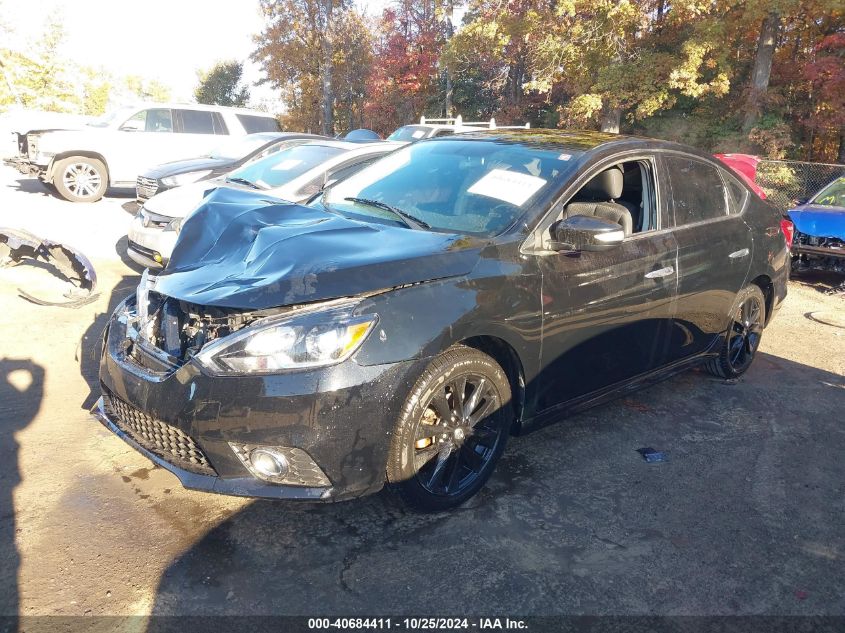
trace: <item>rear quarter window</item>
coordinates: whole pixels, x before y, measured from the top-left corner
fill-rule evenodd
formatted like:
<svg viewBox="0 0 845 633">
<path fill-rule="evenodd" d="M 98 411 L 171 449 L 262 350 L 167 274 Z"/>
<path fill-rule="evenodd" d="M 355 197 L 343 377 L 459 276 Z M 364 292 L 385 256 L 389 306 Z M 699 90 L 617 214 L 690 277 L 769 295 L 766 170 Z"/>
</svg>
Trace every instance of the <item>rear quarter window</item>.
<svg viewBox="0 0 845 633">
<path fill-rule="evenodd" d="M 697 159 L 680 156 L 665 156 L 670 179 L 672 198 L 676 227 L 722 217 L 728 214 L 728 198 L 724 183 L 717 168 Z"/>
<path fill-rule="evenodd" d="M 263 132 L 274 132 L 281 131 L 278 122 L 275 118 L 255 115 L 237 114 L 236 116 L 247 134 Z"/>
</svg>

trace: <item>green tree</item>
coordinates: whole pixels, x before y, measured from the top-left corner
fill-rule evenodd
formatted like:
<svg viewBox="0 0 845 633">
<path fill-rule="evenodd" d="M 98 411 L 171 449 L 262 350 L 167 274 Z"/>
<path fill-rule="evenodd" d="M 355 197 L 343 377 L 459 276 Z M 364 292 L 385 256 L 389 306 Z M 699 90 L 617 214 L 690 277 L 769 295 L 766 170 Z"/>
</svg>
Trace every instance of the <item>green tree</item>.
<svg viewBox="0 0 845 633">
<path fill-rule="evenodd" d="M 249 99 L 249 89 L 241 84 L 243 69 L 242 63 L 232 60 L 219 62 L 210 69 L 199 73 L 199 82 L 194 92 L 197 102 L 203 104 L 242 107 L 246 105 Z"/>
</svg>

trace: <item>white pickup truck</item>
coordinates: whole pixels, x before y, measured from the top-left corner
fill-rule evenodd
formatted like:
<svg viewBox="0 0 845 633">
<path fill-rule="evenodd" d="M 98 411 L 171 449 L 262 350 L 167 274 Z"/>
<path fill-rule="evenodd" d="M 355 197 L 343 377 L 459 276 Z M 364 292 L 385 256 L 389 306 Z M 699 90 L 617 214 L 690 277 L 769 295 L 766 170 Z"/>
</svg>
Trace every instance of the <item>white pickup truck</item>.
<svg viewBox="0 0 845 633">
<path fill-rule="evenodd" d="M 32 130 L 19 134 L 20 156 L 7 161 L 24 173 L 36 176 L 49 185 L 64 199 L 74 202 L 93 202 L 99 200 L 109 187 L 134 187 L 138 175 L 149 168 L 162 163 L 206 154 L 220 143 L 220 136 L 233 136 L 279 130 L 278 121 L 270 114 L 246 109 L 194 104 L 149 104 L 117 109 L 77 129 Z"/>
</svg>

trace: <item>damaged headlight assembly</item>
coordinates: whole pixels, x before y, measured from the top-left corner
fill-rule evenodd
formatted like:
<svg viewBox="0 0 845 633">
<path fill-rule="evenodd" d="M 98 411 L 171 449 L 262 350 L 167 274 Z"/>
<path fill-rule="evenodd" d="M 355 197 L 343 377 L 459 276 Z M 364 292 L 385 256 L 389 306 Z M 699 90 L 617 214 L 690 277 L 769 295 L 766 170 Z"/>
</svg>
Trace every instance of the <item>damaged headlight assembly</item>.
<svg viewBox="0 0 845 633">
<path fill-rule="evenodd" d="M 364 315 L 358 316 L 351 314 L 354 304 L 315 311 L 311 311 L 266 318 L 249 325 L 234 333 L 206 344 L 193 358 L 211 375 L 236 375 L 269 374 L 282 371 L 321 367 L 339 363 L 349 358 L 363 343 L 377 322 L 377 315 Z"/>
</svg>

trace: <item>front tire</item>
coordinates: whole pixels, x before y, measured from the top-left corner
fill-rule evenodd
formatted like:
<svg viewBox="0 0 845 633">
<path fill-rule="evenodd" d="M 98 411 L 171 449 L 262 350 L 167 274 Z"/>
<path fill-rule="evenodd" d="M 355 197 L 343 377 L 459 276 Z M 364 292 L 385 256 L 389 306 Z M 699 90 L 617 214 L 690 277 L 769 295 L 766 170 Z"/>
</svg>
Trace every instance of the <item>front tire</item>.
<svg viewBox="0 0 845 633">
<path fill-rule="evenodd" d="M 737 378 L 746 372 L 752 363 L 761 339 L 766 317 L 765 297 L 759 286 L 751 285 L 742 290 L 737 296 L 727 335 L 718 356 L 708 360 L 705 366 L 708 372 L 720 378 L 731 379 Z"/>
<path fill-rule="evenodd" d="M 425 511 L 442 511 L 461 505 L 480 490 L 489 478 L 505 447 L 513 419 L 510 384 L 502 368 L 487 354 L 466 346 L 456 346 L 437 356 L 419 378 L 406 401 L 392 439 L 388 462 L 387 479 L 398 491 L 404 502 L 415 509 Z"/>
<path fill-rule="evenodd" d="M 87 203 L 99 201 L 106 192 L 108 185 L 108 173 L 103 162 L 93 158 L 76 156 L 61 160 L 55 166 L 53 173 L 53 183 L 59 195 L 66 200 L 78 203 Z"/>
</svg>

